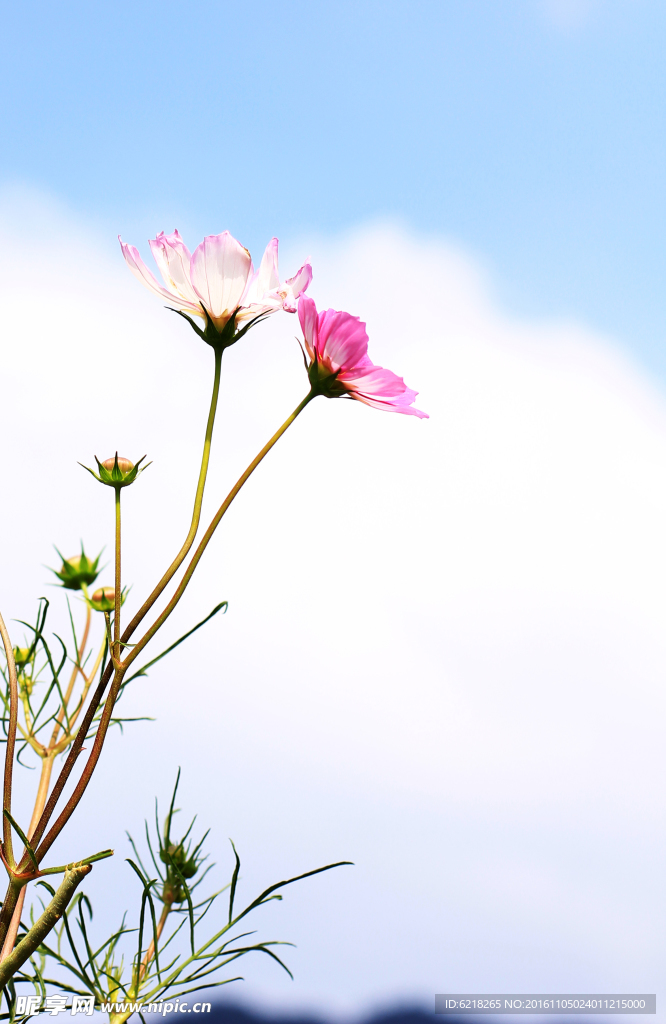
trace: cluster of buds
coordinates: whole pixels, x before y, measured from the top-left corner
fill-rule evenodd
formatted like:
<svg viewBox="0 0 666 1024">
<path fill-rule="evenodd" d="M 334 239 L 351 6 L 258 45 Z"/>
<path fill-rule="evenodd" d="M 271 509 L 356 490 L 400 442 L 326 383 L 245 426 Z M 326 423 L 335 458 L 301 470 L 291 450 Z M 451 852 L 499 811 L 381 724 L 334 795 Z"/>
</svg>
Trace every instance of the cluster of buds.
<svg viewBox="0 0 666 1024">
<path fill-rule="evenodd" d="M 200 846 L 193 852 L 186 848 L 183 840 L 177 844 L 170 844 L 161 848 L 159 856 L 161 861 L 167 866 L 165 879 L 162 890 L 162 900 L 166 905 L 181 904 L 186 898 L 184 883 L 195 876 L 201 863 L 198 853 Z"/>
<path fill-rule="evenodd" d="M 13 651 L 17 670 L 19 690 L 23 696 L 30 696 L 34 686 L 34 680 L 32 676 L 31 666 L 34 655 L 34 650 L 30 648 L 25 648 L 15 647 Z"/>
</svg>

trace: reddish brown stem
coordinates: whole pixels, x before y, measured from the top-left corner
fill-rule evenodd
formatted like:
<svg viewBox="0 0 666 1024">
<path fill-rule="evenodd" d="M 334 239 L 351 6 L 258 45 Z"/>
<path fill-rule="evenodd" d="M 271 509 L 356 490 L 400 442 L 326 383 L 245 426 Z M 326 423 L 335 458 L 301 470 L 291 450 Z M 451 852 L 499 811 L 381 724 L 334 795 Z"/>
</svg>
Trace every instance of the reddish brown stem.
<svg viewBox="0 0 666 1024">
<path fill-rule="evenodd" d="M 143 981 L 149 965 L 155 954 L 155 937 L 153 937 L 142 961 L 139 976 L 139 984 Z M 168 916 L 171 909 L 171 904 L 164 903 L 162 912 L 156 928 L 156 937 L 158 943 L 160 938 Z"/>
<path fill-rule="evenodd" d="M 10 701 L 10 711 L 6 747 L 4 774 L 3 801 L 3 810 L 11 814 L 11 807 L 13 772 L 18 715 L 18 688 L 16 666 L 12 644 L 3 619 L 0 613 L 0 633 L 4 647 L 9 677 Z M 7 816 L 3 812 L 3 849 L 4 855 L 12 868 L 14 864 L 11 830 L 11 826 Z"/>
</svg>

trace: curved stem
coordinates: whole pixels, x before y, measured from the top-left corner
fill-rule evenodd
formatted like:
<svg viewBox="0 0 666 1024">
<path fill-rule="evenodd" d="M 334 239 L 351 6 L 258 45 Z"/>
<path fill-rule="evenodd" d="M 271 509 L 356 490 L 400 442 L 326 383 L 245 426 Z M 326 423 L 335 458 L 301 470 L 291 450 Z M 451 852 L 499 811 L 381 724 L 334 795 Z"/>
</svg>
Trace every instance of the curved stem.
<svg viewBox="0 0 666 1024">
<path fill-rule="evenodd" d="M 72 732 L 86 699 L 91 683 L 100 667 L 103 655 L 106 648 L 106 643 L 104 639 L 100 648 L 94 665 L 88 677 L 82 672 L 84 680 L 84 685 L 76 706 L 72 712 L 68 717 L 68 722 L 69 728 L 67 734 L 58 741 L 53 748 L 55 754 L 61 753 L 72 740 Z"/>
<path fill-rule="evenodd" d="M 113 673 L 113 665 L 109 659 L 105 668 L 99 683 L 92 697 L 63 766 L 59 774 L 34 833 L 33 849 L 39 842 L 54 811 L 58 800 L 70 776 L 78 757 L 82 751 L 83 744 Z M 36 855 L 38 862 L 41 854 L 36 850 Z"/>
<path fill-rule="evenodd" d="M 233 487 L 218 510 L 202 539 L 179 585 L 170 602 L 139 642 L 134 647 L 123 663 L 125 669 L 129 666 L 161 627 L 179 602 L 208 544 L 221 520 L 236 496 L 259 464 L 303 410 L 315 396 L 314 392 L 310 391 L 250 464 Z"/>
<path fill-rule="evenodd" d="M 116 487 L 115 492 L 115 590 L 114 613 L 114 639 L 115 657 L 117 661 L 120 656 L 120 623 L 121 601 L 121 506 L 120 501 L 121 491 L 121 487 Z"/>
<path fill-rule="evenodd" d="M 0 613 L 0 632 L 5 652 L 9 677 L 10 699 L 10 709 L 5 758 L 3 796 L 3 810 L 11 814 L 11 807 L 13 772 L 18 715 L 18 690 L 16 666 L 12 644 L 2 616 Z M 14 863 L 11 828 L 8 818 L 3 812 L 3 840 L 4 854 L 9 864 L 13 867 Z"/>
<path fill-rule="evenodd" d="M 154 936 L 143 958 L 140 969 L 136 993 L 138 995 L 141 983 L 146 975 L 149 965 L 155 954 L 156 945 Z M 164 903 L 162 912 L 156 928 L 156 936 L 158 944 L 172 906 L 170 903 Z"/>
<path fill-rule="evenodd" d="M 81 642 L 78 652 L 77 664 L 74 667 L 72 673 L 64 698 L 62 706 L 55 723 L 49 746 L 52 747 L 56 744 L 59 731 L 60 731 L 79 671 L 80 670 L 85 682 L 85 676 L 81 668 L 82 657 L 86 647 L 90 629 L 91 621 L 91 609 L 89 604 L 86 604 L 86 619 Z M 71 721 L 68 717 L 68 731 L 71 731 Z"/>
<path fill-rule="evenodd" d="M 130 622 L 122 639 L 126 642 L 162 593 L 186 557 L 194 541 L 199 526 L 203 497 L 209 462 L 213 430 L 218 400 L 221 372 L 222 350 L 215 349 L 215 369 L 213 389 L 206 429 L 200 472 L 198 480 L 190 529 L 183 545 L 178 554 L 154 589 Z"/>
<path fill-rule="evenodd" d="M 27 835 L 27 839 L 31 840 L 36 826 L 43 811 L 47 797 L 55 754 L 53 751 L 52 753 L 43 758 L 39 784 L 32 816 Z M 0 954 L 0 964 L 12 953 L 18 932 L 28 885 L 24 885 L 19 894 L 10 924 Z"/>
<path fill-rule="evenodd" d="M 35 852 L 36 859 L 39 863 L 75 810 L 83 795 L 98 762 L 107 733 L 116 699 L 125 673 L 124 670 L 117 670 L 114 677 L 95 736 L 93 747 L 82 773 L 68 802 L 56 821 Z M 83 724 L 76 736 L 77 741 L 83 730 Z M 49 805 L 56 790 L 55 786 Z M 57 784 L 61 783 L 59 777 Z M 43 825 L 41 819 L 39 825 Z M 62 791 L 62 786 L 58 794 Z"/>
<path fill-rule="evenodd" d="M 192 545 L 198 528 L 209 461 L 213 430 L 219 394 L 222 352 L 216 350 L 214 382 L 206 430 L 202 460 L 195 498 L 192 520 L 188 535 L 178 555 L 155 588 L 126 628 L 121 638 L 121 643 L 128 642 L 137 626 L 160 595 L 184 560 Z M 74 767 L 95 715 L 114 672 L 114 666 L 110 660 L 103 672 L 99 683 L 91 699 L 76 736 L 59 774 L 34 834 L 35 843 L 39 843 Z"/>
<path fill-rule="evenodd" d="M 286 430 L 315 396 L 312 390 L 296 408 L 244 472 L 232 489 L 216 514 L 189 565 L 186 574 L 168 606 L 119 669 L 115 669 L 112 663 L 107 664 L 36 829 L 33 844 L 33 848 L 40 840 L 82 749 L 82 745 L 110 680 L 114 679 L 88 760 L 74 791 L 63 811 L 35 852 L 39 863 L 77 807 L 99 759 L 115 701 L 127 669 L 172 612 L 187 586 L 205 549 L 226 511 L 248 478 Z M 120 643 L 128 643 L 134 629 L 183 560 L 196 534 L 195 517 L 198 524 L 207 457 L 205 449 L 198 492 L 198 513 L 196 505 L 193 520 L 194 533 L 190 532 L 186 544 L 168 572 L 145 604 L 145 611 L 138 613 L 125 630 L 120 639 Z M 216 397 L 215 393 L 208 421 L 211 435 Z"/>
<path fill-rule="evenodd" d="M 24 883 L 17 881 L 14 877 L 10 877 L 7 890 L 2 905 L 2 910 L 0 913 L 0 942 L 4 946 L 4 941 L 8 931 L 20 893 Z"/>
</svg>

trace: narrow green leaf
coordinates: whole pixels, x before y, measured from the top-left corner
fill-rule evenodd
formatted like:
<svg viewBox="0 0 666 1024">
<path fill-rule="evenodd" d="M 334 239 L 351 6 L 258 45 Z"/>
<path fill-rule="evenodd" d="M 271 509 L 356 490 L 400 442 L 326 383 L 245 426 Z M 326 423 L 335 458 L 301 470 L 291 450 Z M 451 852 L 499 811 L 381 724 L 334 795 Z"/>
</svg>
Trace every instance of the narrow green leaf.
<svg viewBox="0 0 666 1024">
<path fill-rule="evenodd" d="M 46 875 L 60 873 L 79 865 L 95 863 L 97 861 L 108 858 L 114 854 L 114 850 L 105 850 L 96 854 L 68 864 L 41 870 L 41 875 Z"/>
<path fill-rule="evenodd" d="M 3 809 L 4 815 L 16 832 L 26 849 L 36 871 L 39 871 L 39 865 L 36 858 L 35 853 L 28 839 L 7 809 Z"/>
<path fill-rule="evenodd" d="M 148 669 L 154 665 L 172 651 L 223 609 L 225 614 L 228 608 L 228 601 L 222 601 L 201 621 L 159 655 L 144 665 L 135 673 L 127 679 L 125 685 L 137 677 L 145 675 Z"/>
<path fill-rule="evenodd" d="M 229 924 L 231 924 L 233 917 L 233 910 L 236 888 L 241 864 L 239 856 L 232 840 L 230 840 L 236 861 L 230 887 L 229 910 Z"/>
</svg>

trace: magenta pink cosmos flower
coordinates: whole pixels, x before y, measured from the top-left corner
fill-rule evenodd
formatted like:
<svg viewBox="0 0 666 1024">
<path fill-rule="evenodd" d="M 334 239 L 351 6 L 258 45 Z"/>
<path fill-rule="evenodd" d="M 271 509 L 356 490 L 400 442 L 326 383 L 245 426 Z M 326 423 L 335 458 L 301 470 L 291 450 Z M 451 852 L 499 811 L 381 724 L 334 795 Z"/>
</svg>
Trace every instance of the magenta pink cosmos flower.
<svg viewBox="0 0 666 1024">
<path fill-rule="evenodd" d="M 345 396 L 362 402 L 374 408 L 429 418 L 427 414 L 411 406 L 418 393 L 406 387 L 404 380 L 390 371 L 373 364 L 367 355 L 368 337 L 365 324 L 348 313 L 331 309 L 318 313 L 314 300 L 301 296 L 298 306 L 299 317 L 310 362 L 308 372 L 313 394 L 322 394 L 329 398 Z"/>
<path fill-rule="evenodd" d="M 232 336 L 235 329 L 242 324 L 247 328 L 253 322 L 279 310 L 295 312 L 298 299 L 306 290 L 312 278 L 312 268 L 307 261 L 293 277 L 281 284 L 278 271 L 278 240 L 274 237 L 268 244 L 258 270 L 254 270 L 249 252 L 228 232 L 207 236 L 191 255 L 176 229 L 171 235 L 160 234 L 149 244 L 164 283 L 163 287 L 143 262 L 136 248 L 119 240 L 124 257 L 132 273 L 151 291 L 188 319 L 200 334 L 214 334 L 205 339 L 214 343 L 214 336 Z M 203 332 L 195 326 L 188 314 L 202 318 L 206 324 Z"/>
</svg>

